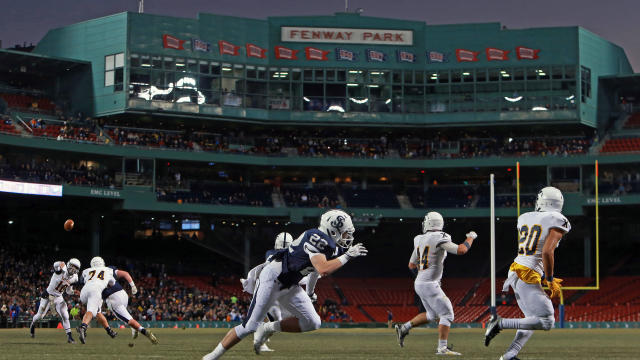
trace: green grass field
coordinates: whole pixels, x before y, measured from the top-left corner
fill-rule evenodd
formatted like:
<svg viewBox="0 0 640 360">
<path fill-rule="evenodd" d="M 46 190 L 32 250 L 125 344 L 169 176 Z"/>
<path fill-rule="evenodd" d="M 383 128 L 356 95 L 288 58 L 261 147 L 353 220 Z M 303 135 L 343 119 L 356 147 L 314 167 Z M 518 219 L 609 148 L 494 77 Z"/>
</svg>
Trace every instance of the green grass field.
<svg viewBox="0 0 640 360">
<path fill-rule="evenodd" d="M 129 329 L 119 329 L 120 335 L 112 340 L 100 329 L 89 329 L 87 344 L 67 344 L 64 331 L 55 329 L 38 329 L 35 339 L 28 337 L 28 329 L 0 329 L 0 359 L 199 359 L 214 348 L 227 329 L 154 329 L 161 343 L 155 347 L 144 337 L 137 338 L 133 347 L 127 346 L 131 341 Z M 437 334 L 435 329 L 414 329 L 406 339 L 404 349 L 397 345 L 395 333 L 392 329 L 323 329 L 312 333 L 300 334 L 276 334 L 268 345 L 276 351 L 257 356 L 252 352 L 251 339 L 247 339 L 225 354 L 224 359 L 389 359 L 417 359 L 436 358 L 435 351 Z M 537 332 L 518 356 L 522 359 L 640 359 L 640 329 L 575 329 L 571 330 L 553 330 L 549 332 Z M 462 352 L 465 359 L 498 359 L 511 341 L 515 331 L 504 331 L 496 337 L 489 348 L 483 346 L 483 329 L 451 329 L 450 342 L 456 351 Z"/>
</svg>

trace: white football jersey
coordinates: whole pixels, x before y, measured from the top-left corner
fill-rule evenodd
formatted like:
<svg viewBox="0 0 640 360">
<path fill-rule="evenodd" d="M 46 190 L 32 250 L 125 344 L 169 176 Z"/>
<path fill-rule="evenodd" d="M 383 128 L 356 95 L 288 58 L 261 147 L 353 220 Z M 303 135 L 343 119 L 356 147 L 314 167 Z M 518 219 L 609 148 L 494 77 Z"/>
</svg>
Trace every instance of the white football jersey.
<svg viewBox="0 0 640 360">
<path fill-rule="evenodd" d="M 552 211 L 548 212 L 538 212 L 534 211 L 523 214 L 518 218 L 517 227 L 519 233 L 518 248 L 518 255 L 514 261 L 535 271 L 542 275 L 544 271 L 542 257 L 542 250 L 550 229 L 556 228 L 566 233 L 570 232 L 571 226 L 567 218 L 559 212 Z"/>
<path fill-rule="evenodd" d="M 47 288 L 47 292 L 51 295 L 58 296 L 62 296 L 68 286 L 78 281 L 78 276 L 79 275 L 75 274 L 71 276 L 68 274 L 68 270 L 67 266 L 61 266 L 61 262 L 59 261 L 54 263 L 53 267 L 55 271 L 50 280 L 50 282 Z"/>
<path fill-rule="evenodd" d="M 84 270 L 82 274 L 82 278 L 84 279 L 84 287 L 90 287 L 96 290 L 100 291 L 104 290 L 108 286 L 112 286 L 116 281 L 114 277 L 114 269 L 107 267 L 93 267 Z"/>
<path fill-rule="evenodd" d="M 414 238 L 414 249 L 410 261 L 418 266 L 418 274 L 415 281 L 440 281 L 443 273 L 444 261 L 447 256 L 447 252 L 441 245 L 452 241 L 450 235 L 441 231 L 429 231 L 424 234 L 418 235 Z"/>
</svg>

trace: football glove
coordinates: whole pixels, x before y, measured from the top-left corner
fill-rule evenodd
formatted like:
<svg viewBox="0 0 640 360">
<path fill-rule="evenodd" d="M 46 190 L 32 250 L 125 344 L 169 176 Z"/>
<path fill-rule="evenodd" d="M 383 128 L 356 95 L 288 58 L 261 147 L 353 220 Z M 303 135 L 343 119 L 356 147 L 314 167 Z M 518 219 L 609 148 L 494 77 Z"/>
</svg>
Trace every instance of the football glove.
<svg viewBox="0 0 640 360">
<path fill-rule="evenodd" d="M 311 295 L 309 295 L 310 299 L 311 299 L 312 303 L 316 303 L 317 301 L 317 296 L 315 292 Z"/>
<path fill-rule="evenodd" d="M 131 291 L 132 295 L 136 295 L 138 291 L 137 287 L 136 286 L 133 282 L 130 283 Z"/>
<path fill-rule="evenodd" d="M 473 239 L 474 241 L 477 237 L 477 235 L 475 231 L 471 231 L 465 235 L 467 236 L 465 237 Z"/>
<path fill-rule="evenodd" d="M 559 278 L 553 278 L 552 282 L 548 282 L 545 278 L 542 283 L 546 286 L 548 286 L 551 293 L 549 296 L 552 299 L 560 296 L 561 290 L 561 285 L 560 285 L 563 280 Z"/>
<path fill-rule="evenodd" d="M 349 259 L 356 258 L 354 257 L 366 256 L 368 252 L 368 251 L 361 242 L 357 244 L 351 246 L 345 253 Z"/>
</svg>

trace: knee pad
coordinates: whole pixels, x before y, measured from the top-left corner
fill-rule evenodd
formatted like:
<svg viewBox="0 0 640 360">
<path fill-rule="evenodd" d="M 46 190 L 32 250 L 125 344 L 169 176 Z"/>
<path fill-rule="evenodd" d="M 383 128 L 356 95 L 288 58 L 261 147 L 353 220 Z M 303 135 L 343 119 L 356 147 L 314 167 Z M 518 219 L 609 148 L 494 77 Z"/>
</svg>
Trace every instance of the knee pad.
<svg viewBox="0 0 640 360">
<path fill-rule="evenodd" d="M 442 325 L 448 326 L 450 327 L 454 319 L 454 314 L 451 312 L 450 312 L 440 315 L 439 319 L 439 324 Z"/>
<path fill-rule="evenodd" d="M 259 324 L 255 322 L 249 321 L 247 321 L 245 325 L 238 325 L 234 328 L 237 336 L 241 339 L 256 331 Z"/>
<path fill-rule="evenodd" d="M 543 330 L 547 331 L 551 329 L 554 326 L 555 320 L 553 315 L 547 315 L 549 316 L 540 317 L 540 322 Z"/>
<path fill-rule="evenodd" d="M 302 332 L 311 331 L 319 329 L 321 325 L 321 319 L 318 315 L 314 313 L 310 318 L 307 318 L 299 319 L 299 324 Z"/>
</svg>

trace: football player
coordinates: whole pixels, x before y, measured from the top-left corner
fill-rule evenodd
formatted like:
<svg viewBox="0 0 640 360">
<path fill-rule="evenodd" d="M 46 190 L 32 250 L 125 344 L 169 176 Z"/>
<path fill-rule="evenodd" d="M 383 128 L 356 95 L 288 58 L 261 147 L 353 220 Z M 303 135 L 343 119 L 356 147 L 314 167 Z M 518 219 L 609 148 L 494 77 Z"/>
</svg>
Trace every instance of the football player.
<svg viewBox="0 0 640 360">
<path fill-rule="evenodd" d="M 62 261 L 58 261 L 53 264 L 53 274 L 51 277 L 50 282 L 46 290 L 42 294 L 38 311 L 34 316 L 30 328 L 30 334 L 32 338 L 35 337 L 35 328 L 36 322 L 40 320 L 49 310 L 52 302 L 53 308 L 61 316 L 63 328 L 67 335 L 67 343 L 75 343 L 71 333 L 67 303 L 64 299 L 63 293 L 73 294 L 73 289 L 72 285 L 78 281 L 78 275 L 81 265 L 79 259 L 73 258 L 66 264 Z"/>
<path fill-rule="evenodd" d="M 361 244 L 352 245 L 355 230 L 350 216 L 342 210 L 329 210 L 321 216 L 319 227 L 305 231 L 286 249 L 281 250 L 274 254 L 260 272 L 248 314 L 243 323 L 230 330 L 213 351 L 202 358 L 206 360 L 214 360 L 220 358 L 225 352 L 251 333 L 258 331 L 258 343 L 264 343 L 265 339 L 276 332 L 304 332 L 319 329 L 321 320 L 314 307 L 311 299 L 299 284 L 303 277 L 314 272 L 324 276 L 333 273 L 353 258 L 366 255 L 368 250 Z M 292 316 L 280 321 L 261 323 L 276 299 Z"/>
<path fill-rule="evenodd" d="M 412 327 L 422 325 L 439 318 L 438 332 L 439 337 L 436 355 L 449 355 L 460 356 L 459 352 L 452 351 L 448 346 L 448 336 L 451 324 L 455 318 L 451 302 L 441 288 L 440 283 L 443 274 L 444 262 L 448 253 L 459 255 L 467 254 L 477 236 L 474 231 L 467 232 L 465 241 L 460 244 L 453 243 L 450 235 L 443 232 L 444 220 L 441 214 L 437 212 L 428 212 L 422 223 L 422 233 L 414 238 L 414 248 L 408 266 L 413 272 L 418 271 L 414 284 L 415 291 L 419 296 L 426 311 L 419 314 L 410 321 L 403 324 L 396 324 L 395 328 L 399 345 L 403 347 L 405 338 Z"/>
<path fill-rule="evenodd" d="M 106 267 L 104 261 L 101 257 L 97 256 L 90 260 L 90 268 L 83 270 L 81 279 L 84 284 L 80 294 L 80 299 L 82 303 L 86 305 L 86 311 L 82 319 L 82 323 L 77 329 L 81 343 L 86 344 L 86 334 L 89 322 L 99 313 L 103 303 L 102 296 L 103 290 L 109 286 L 113 286 L 116 282 L 113 273 L 113 269 Z"/>
<path fill-rule="evenodd" d="M 561 214 L 564 200 L 561 191 L 554 187 L 545 187 L 538 193 L 535 211 L 523 214 L 518 218 L 517 229 L 519 233 L 518 248 L 518 253 L 510 268 L 502 290 L 506 292 L 511 287 L 514 291 L 518 305 L 525 317 L 520 319 L 504 319 L 498 316 L 492 317 L 487 325 L 485 336 L 485 345 L 488 346 L 491 340 L 503 329 L 518 329 L 514 339 L 510 346 L 500 359 L 505 360 L 516 359 L 519 352 L 532 335 L 534 330 L 550 330 L 554 324 L 554 311 L 551 299 L 560 295 L 561 288 L 560 284 L 562 280 L 554 277 L 554 252 L 563 236 L 570 231 L 571 225 L 565 216 Z M 548 286 L 551 292 L 549 297 L 543 290 L 541 280 L 544 285 Z"/>
<path fill-rule="evenodd" d="M 120 320 L 128 325 L 136 331 L 131 334 L 137 339 L 137 332 L 141 333 L 149 339 L 154 344 L 159 344 L 156 336 L 150 331 L 141 326 L 141 324 L 134 319 L 128 311 L 127 307 L 129 298 L 126 292 L 117 280 L 114 285 L 106 288 L 102 291 L 102 298 L 106 303 L 109 310 Z M 113 270 L 113 277 L 117 279 L 124 279 L 130 286 L 132 295 L 137 294 L 138 290 L 130 274 L 126 271 L 117 269 L 114 265 L 108 267 Z M 106 318 L 100 311 L 96 316 L 96 320 L 104 327 L 107 334 L 113 338 L 118 334 L 111 329 Z"/>
<path fill-rule="evenodd" d="M 265 260 L 268 261 L 270 257 L 278 251 L 289 247 L 293 239 L 291 234 L 284 232 L 280 232 L 276 237 L 275 241 L 274 248 L 267 251 L 265 255 Z M 282 312 L 278 300 L 275 300 L 273 305 L 267 312 L 267 316 L 270 321 L 278 321 L 282 320 Z M 256 335 L 258 334 L 254 332 L 254 349 L 258 355 L 262 352 L 270 352 L 275 351 L 268 347 L 266 343 L 259 344 Z"/>
</svg>

